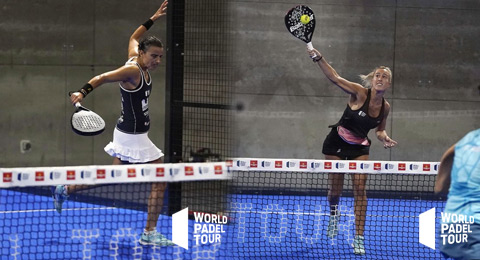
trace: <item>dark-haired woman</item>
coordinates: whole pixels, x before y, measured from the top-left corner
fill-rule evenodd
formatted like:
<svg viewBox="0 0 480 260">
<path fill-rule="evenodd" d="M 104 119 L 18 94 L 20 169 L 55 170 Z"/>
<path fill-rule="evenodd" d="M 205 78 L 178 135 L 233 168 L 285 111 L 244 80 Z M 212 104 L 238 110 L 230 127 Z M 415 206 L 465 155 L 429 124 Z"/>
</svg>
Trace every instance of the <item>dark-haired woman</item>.
<svg viewBox="0 0 480 260">
<path fill-rule="evenodd" d="M 94 77 L 81 89 L 71 95 L 70 99 L 73 104 L 81 101 L 94 89 L 106 83 L 119 82 L 121 94 L 122 110 L 113 134 L 113 140 L 105 147 L 105 151 L 114 158 L 113 164 L 156 163 L 161 163 L 163 154 L 148 138 L 148 131 L 150 126 L 149 111 L 149 98 L 152 88 L 152 80 L 149 71 L 155 69 L 160 64 L 164 51 L 162 41 L 152 36 L 140 40 L 144 34 L 154 23 L 157 19 L 165 15 L 168 1 L 165 0 L 152 17 L 136 29 L 129 39 L 128 54 L 128 61 L 121 67 L 115 70 L 104 73 Z M 163 246 L 174 244 L 156 230 L 156 225 L 161 211 L 166 183 L 153 183 L 151 192 L 148 202 L 148 214 L 146 227 L 139 242 L 145 245 L 156 245 Z M 91 185 L 59 185 L 53 189 L 54 204 L 57 211 L 61 212 L 63 203 L 71 193 L 95 187 Z"/>
</svg>

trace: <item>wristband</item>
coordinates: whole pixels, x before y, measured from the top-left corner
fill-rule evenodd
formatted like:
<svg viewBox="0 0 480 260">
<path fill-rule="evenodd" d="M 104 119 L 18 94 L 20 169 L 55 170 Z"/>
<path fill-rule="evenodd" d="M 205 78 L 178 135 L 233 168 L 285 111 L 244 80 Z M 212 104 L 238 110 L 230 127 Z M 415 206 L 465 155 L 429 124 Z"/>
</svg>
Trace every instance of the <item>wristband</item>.
<svg viewBox="0 0 480 260">
<path fill-rule="evenodd" d="M 149 19 L 144 23 L 142 24 L 148 31 L 153 24 L 154 24 L 153 20 Z"/>
<path fill-rule="evenodd" d="M 313 62 L 316 63 L 323 59 L 323 56 L 321 56 L 318 58 L 319 57 L 312 58 Z"/>
<path fill-rule="evenodd" d="M 88 83 L 84 85 L 78 92 L 82 93 L 85 98 L 92 90 L 93 92 L 93 86 L 90 84 Z"/>
</svg>

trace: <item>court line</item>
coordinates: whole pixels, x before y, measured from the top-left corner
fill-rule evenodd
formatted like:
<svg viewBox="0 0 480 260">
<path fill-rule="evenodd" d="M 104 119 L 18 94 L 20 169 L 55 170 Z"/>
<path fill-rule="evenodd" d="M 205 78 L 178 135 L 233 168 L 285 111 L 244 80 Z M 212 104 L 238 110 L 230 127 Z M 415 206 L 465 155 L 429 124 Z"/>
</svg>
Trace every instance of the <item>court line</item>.
<svg viewBox="0 0 480 260">
<path fill-rule="evenodd" d="M 289 215 L 300 215 L 321 216 L 328 216 L 331 214 L 327 213 L 318 213 L 298 212 L 294 212 L 290 211 L 288 212 L 268 211 L 226 211 L 229 213 L 245 213 L 264 214 L 268 214 Z M 400 218 L 418 218 L 418 216 L 410 216 L 390 215 L 374 215 L 368 214 L 365 216 L 374 217 L 379 217 Z M 354 216 L 354 214 L 341 214 L 341 216 Z M 437 217 L 437 219 L 441 219 L 441 217 Z"/>
<path fill-rule="evenodd" d="M 10 214 L 27 213 L 44 212 L 57 211 L 54 209 L 41 209 L 37 210 L 26 210 L 8 211 L 0 211 L 0 214 Z M 81 208 L 65 209 L 61 210 L 64 211 L 71 211 L 90 210 L 107 210 L 118 209 L 120 208 L 112 207 L 107 207 L 105 208 Z"/>
</svg>

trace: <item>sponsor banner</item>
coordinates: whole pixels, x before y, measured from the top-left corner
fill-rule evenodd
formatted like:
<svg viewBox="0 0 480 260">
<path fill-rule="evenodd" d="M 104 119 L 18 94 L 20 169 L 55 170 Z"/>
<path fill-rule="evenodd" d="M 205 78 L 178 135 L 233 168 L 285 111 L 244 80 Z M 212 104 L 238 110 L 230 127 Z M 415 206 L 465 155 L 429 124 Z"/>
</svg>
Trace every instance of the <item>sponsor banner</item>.
<svg viewBox="0 0 480 260">
<path fill-rule="evenodd" d="M 4 168 L 0 168 L 0 174 L 2 177 L 0 184 L 0 188 L 9 187 L 42 186 L 50 186 L 62 184 L 98 184 L 121 183 L 144 182 L 160 181 L 165 182 L 206 180 L 222 180 L 231 178 L 231 166 L 227 165 L 233 165 L 233 160 L 229 164 L 225 162 L 206 163 L 152 164 L 119 165 L 79 166 L 55 167 Z"/>
<path fill-rule="evenodd" d="M 302 159 L 283 159 L 261 158 L 232 158 L 232 170 L 237 171 L 273 171 L 322 172 L 326 173 L 331 172 L 354 173 L 385 174 L 437 174 L 439 162 L 411 162 L 389 161 L 359 161 L 351 160 L 347 161 L 343 160 L 324 160 Z"/>
</svg>

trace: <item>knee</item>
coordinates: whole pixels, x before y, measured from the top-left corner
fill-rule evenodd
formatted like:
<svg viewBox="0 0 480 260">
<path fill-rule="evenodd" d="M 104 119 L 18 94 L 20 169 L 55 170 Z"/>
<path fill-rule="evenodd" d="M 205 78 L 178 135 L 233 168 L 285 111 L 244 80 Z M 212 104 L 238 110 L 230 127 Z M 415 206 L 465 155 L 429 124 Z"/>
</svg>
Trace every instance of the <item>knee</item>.
<svg viewBox="0 0 480 260">
<path fill-rule="evenodd" d="M 152 191 L 160 192 L 164 192 L 166 188 L 166 183 L 162 183 L 164 182 L 160 183 L 153 183 L 152 186 Z"/>
<path fill-rule="evenodd" d="M 359 196 L 361 197 L 365 197 L 366 195 L 366 187 L 363 185 L 358 185 L 360 186 L 355 186 L 354 189 L 354 196 L 359 197 Z"/>
<path fill-rule="evenodd" d="M 328 198 L 330 199 L 339 198 L 341 196 L 342 192 L 342 190 L 338 189 L 330 189 L 328 192 Z"/>
</svg>

